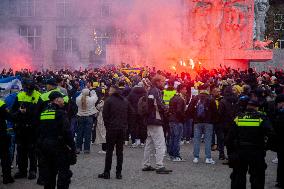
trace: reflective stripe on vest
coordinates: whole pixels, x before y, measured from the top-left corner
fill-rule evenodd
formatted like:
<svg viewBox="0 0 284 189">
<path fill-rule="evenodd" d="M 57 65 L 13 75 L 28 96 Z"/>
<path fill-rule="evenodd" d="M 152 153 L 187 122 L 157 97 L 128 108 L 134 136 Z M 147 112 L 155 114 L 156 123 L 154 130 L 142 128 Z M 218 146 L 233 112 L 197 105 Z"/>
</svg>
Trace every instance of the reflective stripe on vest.
<svg viewBox="0 0 284 189">
<path fill-rule="evenodd" d="M 54 120 L 55 118 L 55 114 L 57 113 L 53 110 L 46 110 L 48 111 L 43 111 L 45 112 L 41 113 L 40 120 Z"/>
<path fill-rule="evenodd" d="M 237 125 L 237 126 L 242 127 L 259 127 L 263 121 L 261 118 L 257 119 L 242 118 L 242 119 L 237 117 L 235 120 L 234 120 Z"/>
<path fill-rule="evenodd" d="M 21 102 L 29 102 L 35 104 L 37 103 L 39 98 L 41 94 L 38 91 L 34 90 L 32 94 L 31 96 L 30 94 L 30 96 L 26 94 L 27 93 L 23 91 L 19 93 L 18 92 L 17 98 L 18 96 L 18 101 Z"/>
<path fill-rule="evenodd" d="M 166 105 L 169 105 L 169 103 L 171 99 L 172 98 L 173 98 L 176 93 L 176 91 L 174 90 L 170 91 L 166 90 L 163 90 L 163 100 Z"/>
<path fill-rule="evenodd" d="M 1 100 L 0 101 L 0 109 L 4 104 L 5 106 L 5 102 Z"/>
<path fill-rule="evenodd" d="M 65 103 L 68 103 L 69 101 L 69 97 L 64 95 L 60 90 L 61 89 L 57 88 L 55 89 L 54 89 L 45 93 L 43 93 L 40 97 L 44 102 L 49 101 L 49 97 L 50 93 L 54 92 L 55 91 L 60 92 L 64 97 L 63 98 Z"/>
</svg>

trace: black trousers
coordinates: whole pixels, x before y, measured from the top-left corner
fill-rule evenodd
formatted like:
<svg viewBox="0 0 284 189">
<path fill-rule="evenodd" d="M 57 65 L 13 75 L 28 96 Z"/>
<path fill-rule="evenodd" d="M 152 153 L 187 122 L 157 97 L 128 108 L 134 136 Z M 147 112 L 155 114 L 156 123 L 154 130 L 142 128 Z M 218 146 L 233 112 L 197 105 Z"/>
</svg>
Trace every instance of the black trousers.
<svg viewBox="0 0 284 189">
<path fill-rule="evenodd" d="M 145 143 L 147 136 L 147 127 L 145 121 L 145 119 L 137 114 L 133 116 L 133 120 L 130 126 L 130 132 L 132 143 L 135 143 L 135 139 L 140 139 L 141 141 L 141 143 Z"/>
<path fill-rule="evenodd" d="M 33 171 L 36 172 L 37 170 L 37 162 L 35 145 L 34 144 L 22 143 L 18 143 L 17 146 L 17 151 L 18 163 L 19 171 L 24 174 L 28 173 L 27 172 L 28 165 L 29 163 L 29 172 Z"/>
<path fill-rule="evenodd" d="M 3 175 L 3 179 L 10 178 L 11 176 L 11 163 L 9 153 L 9 145 L 8 136 L 5 135 L 5 136 L 0 135 L 0 155 L 2 170 Z"/>
<path fill-rule="evenodd" d="M 284 154 L 283 152 L 279 152 L 277 153 L 278 159 L 277 175 L 277 181 L 283 189 L 284 187 Z"/>
<path fill-rule="evenodd" d="M 117 164 L 116 171 L 117 173 L 121 173 L 122 169 L 123 159 L 123 148 L 125 136 L 126 131 L 121 129 L 122 130 L 107 130 L 106 135 L 106 148 L 105 167 L 104 172 L 107 173 L 109 173 L 111 169 L 112 163 L 112 159 L 114 148 L 115 145 L 116 147 Z"/>
<path fill-rule="evenodd" d="M 67 158 L 64 153 L 58 153 L 54 154 L 50 153 L 45 154 L 43 153 L 41 157 L 42 172 L 44 180 L 44 189 L 55 189 L 57 184 L 57 189 L 68 189 L 71 182 L 72 172 L 70 169 L 70 164 L 68 164 L 68 162 Z"/>
<path fill-rule="evenodd" d="M 233 171 L 231 175 L 231 189 L 246 189 L 246 179 L 247 171 L 250 175 L 250 177 L 251 189 L 264 189 L 265 181 L 265 172 L 267 165 L 266 167 L 265 158 L 265 152 L 261 150 L 247 149 L 245 150 L 239 150 L 238 155 L 238 163 L 236 163 L 233 167 Z"/>
</svg>

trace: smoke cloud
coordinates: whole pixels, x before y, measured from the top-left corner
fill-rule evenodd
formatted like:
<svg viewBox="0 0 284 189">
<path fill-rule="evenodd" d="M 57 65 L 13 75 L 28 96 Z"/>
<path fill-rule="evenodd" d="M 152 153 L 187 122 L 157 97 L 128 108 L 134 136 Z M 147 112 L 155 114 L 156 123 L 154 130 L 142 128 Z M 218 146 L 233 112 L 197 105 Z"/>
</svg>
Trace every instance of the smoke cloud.
<svg viewBox="0 0 284 189">
<path fill-rule="evenodd" d="M 27 69 L 31 69 L 35 67 L 34 66 L 32 56 L 32 52 L 30 49 L 28 42 L 17 34 L 14 30 L 0 30 L 0 67 L 1 69 L 5 68 L 7 69 L 11 68 L 15 70 Z"/>
<path fill-rule="evenodd" d="M 115 64 L 125 63 L 137 66 L 153 66 L 166 69 L 175 64 L 182 58 L 189 58 L 188 53 L 189 45 L 187 45 L 183 36 L 187 29 L 183 28 L 185 18 L 187 14 L 185 10 L 188 9 L 178 0 L 114 0 L 110 1 L 92 0 L 86 0 L 82 1 L 74 0 L 70 3 L 74 12 L 70 15 L 70 18 L 66 17 L 60 22 L 54 22 L 54 29 L 60 23 L 72 26 L 80 26 L 78 37 L 80 41 L 86 41 L 89 43 L 84 43 L 85 47 L 79 46 L 81 54 L 94 49 L 92 32 L 94 28 L 98 29 L 103 28 L 112 28 L 109 32 L 112 36 L 107 45 L 106 50 L 106 64 Z M 19 36 L 16 31 L 0 31 L 0 67 L 12 67 L 16 69 L 23 68 L 37 68 L 41 66 L 33 63 L 32 52 L 28 46 L 26 40 Z M 67 62 L 63 63 L 68 67 L 79 68 L 82 64 L 82 58 L 75 55 L 66 58 Z M 38 11 L 43 11 L 38 15 L 48 15 L 52 12 L 56 12 L 56 1 L 51 1 L 55 3 L 44 3 Z M 110 6 L 110 16 L 104 21 L 95 18 L 101 17 L 102 5 L 105 3 Z M 49 60 L 44 60 L 45 64 L 54 64 Z M 89 66 L 86 62 L 87 57 L 85 55 L 84 66 Z M 56 69 L 64 65 L 56 64 Z M 89 20 L 94 18 L 93 25 Z M 86 30 L 82 28 L 82 26 L 86 26 Z M 48 31 L 55 31 L 48 28 Z M 88 29 L 88 35 L 85 33 Z M 75 15 L 77 18 L 73 19 Z"/>
</svg>

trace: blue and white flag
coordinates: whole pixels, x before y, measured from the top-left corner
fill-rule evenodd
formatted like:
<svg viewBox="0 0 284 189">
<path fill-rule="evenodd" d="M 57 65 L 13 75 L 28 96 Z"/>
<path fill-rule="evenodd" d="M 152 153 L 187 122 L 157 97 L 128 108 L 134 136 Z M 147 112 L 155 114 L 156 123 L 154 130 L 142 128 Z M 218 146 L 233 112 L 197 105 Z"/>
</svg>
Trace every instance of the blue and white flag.
<svg viewBox="0 0 284 189">
<path fill-rule="evenodd" d="M 22 87 L 22 85 L 21 78 L 18 76 L 11 76 L 13 77 L 9 77 L 1 79 L 0 80 L 0 96 L 2 96 L 2 97 L 9 93 L 10 90 L 13 85 L 17 85 L 21 91 Z"/>
</svg>

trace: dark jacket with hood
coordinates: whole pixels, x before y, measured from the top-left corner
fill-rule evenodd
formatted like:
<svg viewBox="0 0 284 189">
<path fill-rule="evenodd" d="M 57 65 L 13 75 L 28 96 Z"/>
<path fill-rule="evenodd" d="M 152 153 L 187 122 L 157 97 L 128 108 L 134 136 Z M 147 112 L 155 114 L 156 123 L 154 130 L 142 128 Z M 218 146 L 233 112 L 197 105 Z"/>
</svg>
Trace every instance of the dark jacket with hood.
<svg viewBox="0 0 284 189">
<path fill-rule="evenodd" d="M 185 99 L 184 99 L 179 95 L 181 94 L 177 94 L 170 100 L 169 107 L 169 121 L 172 122 L 184 123 L 185 121 L 185 108 L 186 104 L 185 103 Z"/>
<path fill-rule="evenodd" d="M 217 108 L 216 103 L 214 99 L 210 97 L 210 95 L 205 93 L 201 93 L 193 98 L 191 102 L 187 111 L 187 115 L 193 118 L 194 123 L 214 123 L 216 120 L 216 116 Z M 205 110 L 206 115 L 204 119 L 199 119 L 197 115 L 197 105 L 200 100 L 202 101 L 204 100 L 206 105 Z"/>
<path fill-rule="evenodd" d="M 147 119 L 147 125 L 151 125 L 162 126 L 164 122 L 164 115 L 166 112 L 166 107 L 164 103 L 163 102 L 161 90 L 156 87 L 152 87 L 149 92 L 148 95 L 148 109 L 149 111 Z M 157 116 L 156 111 L 158 111 L 160 115 L 161 119 L 157 119 Z M 157 105 L 155 105 L 155 100 L 156 102 Z"/>
<path fill-rule="evenodd" d="M 224 91 L 224 96 L 222 100 L 220 101 L 218 110 L 219 120 L 219 121 L 224 128 L 228 128 L 232 125 L 238 111 L 237 107 L 237 103 L 238 99 L 236 95 L 232 92 L 232 88 L 231 87 L 227 87 Z"/>
<path fill-rule="evenodd" d="M 132 107 L 136 114 L 137 114 L 138 108 L 138 103 L 139 99 L 147 94 L 147 92 L 145 88 L 143 87 L 134 87 L 131 91 L 127 98 Z"/>
<path fill-rule="evenodd" d="M 122 96 L 121 96 L 119 92 L 116 92 L 107 98 L 104 104 L 103 113 L 103 118 L 105 126 L 107 131 L 110 130 L 126 130 L 128 127 L 130 120 L 130 116 L 132 112 L 131 106 L 130 105 L 127 99 Z"/>
</svg>

